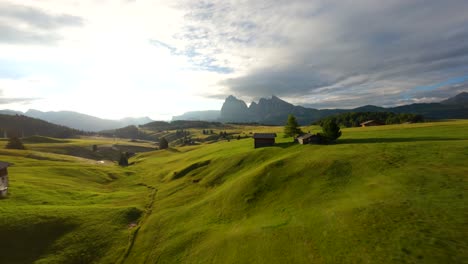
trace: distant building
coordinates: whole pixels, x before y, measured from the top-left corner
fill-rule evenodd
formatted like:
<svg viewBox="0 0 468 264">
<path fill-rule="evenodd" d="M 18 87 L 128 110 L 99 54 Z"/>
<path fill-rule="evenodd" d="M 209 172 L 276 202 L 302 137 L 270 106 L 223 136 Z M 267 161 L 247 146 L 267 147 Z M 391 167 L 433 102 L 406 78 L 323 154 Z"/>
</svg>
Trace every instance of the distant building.
<svg viewBox="0 0 468 264">
<path fill-rule="evenodd" d="M 298 143 L 300 144 L 304 144 L 319 143 L 319 136 L 313 134 L 308 133 L 301 135 L 296 138 Z"/>
<path fill-rule="evenodd" d="M 5 162 L 0 161 L 0 198 L 3 198 L 7 196 L 8 192 L 9 181 L 8 178 L 8 173 L 7 169 L 10 164 Z"/>
<path fill-rule="evenodd" d="M 383 125 L 383 124 L 377 121 L 373 120 L 369 120 L 367 121 L 366 121 L 360 124 L 362 128 L 363 127 L 374 126 L 378 126 Z"/>
<path fill-rule="evenodd" d="M 254 147 L 257 148 L 261 147 L 274 146 L 275 142 L 276 134 L 274 133 L 254 133 L 253 137 L 254 139 Z"/>
</svg>

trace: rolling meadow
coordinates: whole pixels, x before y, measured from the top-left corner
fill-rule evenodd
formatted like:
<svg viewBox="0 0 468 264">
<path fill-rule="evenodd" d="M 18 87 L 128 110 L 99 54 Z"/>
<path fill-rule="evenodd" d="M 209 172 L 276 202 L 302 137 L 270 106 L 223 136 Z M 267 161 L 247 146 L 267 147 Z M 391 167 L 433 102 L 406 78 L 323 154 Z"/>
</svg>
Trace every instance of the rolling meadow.
<svg viewBox="0 0 468 264">
<path fill-rule="evenodd" d="M 24 141 L 27 150 L 5 150 L 6 141 L 0 141 L 0 160 L 9 162 L 10 196 L 0 201 L 0 263 L 462 263 L 468 259 L 468 181 L 468 120 L 452 120 L 439 122 L 342 129 L 343 135 L 334 145 L 299 145 L 282 135 L 282 127 L 236 126 L 227 131 L 249 136 L 251 132 L 277 132 L 276 146 L 254 149 L 252 137 L 158 150 L 148 142 L 132 143 L 101 138 L 64 139 L 38 138 Z M 146 151 L 133 156 L 129 167 L 121 167 L 110 161 L 114 152 L 93 153 L 91 145 L 105 146 L 107 150 L 118 144 L 134 152 Z M 320 132 L 320 126 L 303 127 L 303 131 Z"/>
</svg>

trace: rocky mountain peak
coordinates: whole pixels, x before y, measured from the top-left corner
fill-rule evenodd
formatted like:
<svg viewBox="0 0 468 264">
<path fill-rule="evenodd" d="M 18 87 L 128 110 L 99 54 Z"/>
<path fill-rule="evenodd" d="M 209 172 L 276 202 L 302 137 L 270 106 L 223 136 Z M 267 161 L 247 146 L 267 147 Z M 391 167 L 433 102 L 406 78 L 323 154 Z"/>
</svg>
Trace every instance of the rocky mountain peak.
<svg viewBox="0 0 468 264">
<path fill-rule="evenodd" d="M 221 119 L 230 122 L 238 122 L 238 120 L 243 120 L 247 119 L 248 113 L 248 108 L 245 102 L 231 95 L 226 98 L 226 99 L 221 109 Z"/>
<path fill-rule="evenodd" d="M 447 99 L 443 101 L 439 102 L 442 104 L 468 104 L 468 92 L 462 92 L 455 96 Z"/>
</svg>

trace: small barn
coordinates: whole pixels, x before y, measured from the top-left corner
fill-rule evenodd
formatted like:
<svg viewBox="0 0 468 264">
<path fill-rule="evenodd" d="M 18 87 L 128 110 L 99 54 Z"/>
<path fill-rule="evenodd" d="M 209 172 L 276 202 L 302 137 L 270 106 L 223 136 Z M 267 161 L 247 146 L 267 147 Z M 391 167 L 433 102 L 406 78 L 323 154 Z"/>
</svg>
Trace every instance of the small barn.
<svg viewBox="0 0 468 264">
<path fill-rule="evenodd" d="M 373 120 L 370 120 L 366 121 L 360 124 L 362 128 L 363 127 L 376 126 L 384 125 L 383 124 L 377 121 Z"/>
<path fill-rule="evenodd" d="M 8 173 L 7 168 L 11 165 L 8 163 L 0 161 L 0 198 L 3 198 L 7 196 L 8 192 L 9 181 L 8 178 Z"/>
<path fill-rule="evenodd" d="M 254 133 L 253 137 L 254 139 L 254 147 L 257 148 L 262 147 L 273 146 L 275 143 L 276 134 L 274 133 Z"/>
<path fill-rule="evenodd" d="M 310 134 L 311 133 L 308 133 L 301 135 L 296 138 L 298 143 L 303 145 L 306 144 L 317 143 L 319 142 L 319 138 L 318 135 Z"/>
</svg>

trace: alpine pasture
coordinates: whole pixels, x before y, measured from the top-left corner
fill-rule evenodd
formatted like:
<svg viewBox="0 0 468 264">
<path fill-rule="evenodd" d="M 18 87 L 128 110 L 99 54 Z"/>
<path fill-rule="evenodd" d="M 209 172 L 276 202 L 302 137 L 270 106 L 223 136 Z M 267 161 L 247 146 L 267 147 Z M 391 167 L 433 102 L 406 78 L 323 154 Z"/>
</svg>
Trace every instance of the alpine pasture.
<svg viewBox="0 0 468 264">
<path fill-rule="evenodd" d="M 10 196 L 0 201 L 0 263 L 461 263 L 468 259 L 468 183 L 468 121 L 455 120 L 440 122 L 342 129 L 343 135 L 334 145 L 300 145 L 292 143 L 292 138 L 282 138 L 282 127 L 262 127 L 260 132 L 278 132 L 276 146 L 254 149 L 252 138 L 233 139 L 213 143 L 151 151 L 138 154 L 130 159 L 132 166 L 120 167 L 112 162 L 98 162 L 108 156 L 92 153 L 91 145 L 117 144 L 110 139 L 24 140 L 27 150 L 4 150 L 5 141 L 0 141 L 0 160 L 15 164 L 9 168 Z M 256 128 L 239 126 L 231 129 L 246 134 Z M 151 149 L 151 143 L 122 143 L 126 144 Z M 303 131 L 320 132 L 319 126 L 304 127 Z"/>
</svg>

